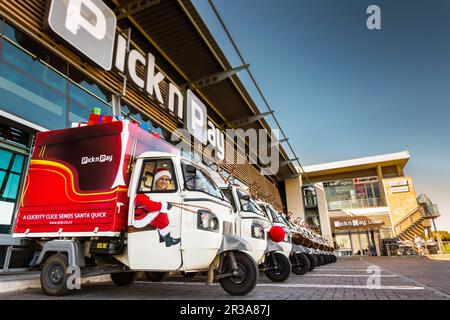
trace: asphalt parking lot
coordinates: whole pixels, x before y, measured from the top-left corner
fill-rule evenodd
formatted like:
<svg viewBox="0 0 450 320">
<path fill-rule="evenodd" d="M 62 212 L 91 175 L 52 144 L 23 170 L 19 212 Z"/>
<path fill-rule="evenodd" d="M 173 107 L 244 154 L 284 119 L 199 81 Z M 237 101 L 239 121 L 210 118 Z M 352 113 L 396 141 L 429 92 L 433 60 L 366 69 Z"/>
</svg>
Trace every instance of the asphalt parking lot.
<svg viewBox="0 0 450 320">
<path fill-rule="evenodd" d="M 321 266 L 303 276 L 293 275 L 284 283 L 271 283 L 262 272 L 257 287 L 247 296 L 233 297 L 224 292 L 218 283 L 209 286 L 205 285 L 201 276 L 188 279 L 181 276 L 172 277 L 161 283 L 155 283 L 144 281 L 139 281 L 127 288 L 119 288 L 110 283 L 83 284 L 82 290 L 76 290 L 69 295 L 61 298 L 48 297 L 39 289 L 29 289 L 21 291 L 0 294 L 0 299 L 4 300 L 19 299 L 84 299 L 93 300 L 97 299 L 164 300 L 176 299 L 181 300 L 202 300 L 206 299 L 229 300 L 429 300 L 450 300 L 450 260 L 431 260 L 425 257 L 354 257 L 350 258 L 340 258 L 337 263 Z M 367 273 L 369 265 L 371 270 L 379 270 L 379 278 L 374 278 L 374 272 Z"/>
</svg>

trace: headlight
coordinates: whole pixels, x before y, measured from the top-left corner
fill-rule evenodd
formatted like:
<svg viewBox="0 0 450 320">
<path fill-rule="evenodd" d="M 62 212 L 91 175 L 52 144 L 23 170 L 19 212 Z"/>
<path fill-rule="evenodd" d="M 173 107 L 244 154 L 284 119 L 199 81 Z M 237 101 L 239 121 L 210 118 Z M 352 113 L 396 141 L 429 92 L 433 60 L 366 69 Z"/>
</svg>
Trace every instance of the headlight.
<svg viewBox="0 0 450 320">
<path fill-rule="evenodd" d="M 252 225 L 251 229 L 252 237 L 254 238 L 261 239 L 265 239 L 265 232 L 263 227 L 259 225 Z"/>
<path fill-rule="evenodd" d="M 198 229 L 215 232 L 219 232 L 219 221 L 215 214 L 211 212 L 202 210 L 199 210 L 198 213 L 197 225 Z"/>
</svg>

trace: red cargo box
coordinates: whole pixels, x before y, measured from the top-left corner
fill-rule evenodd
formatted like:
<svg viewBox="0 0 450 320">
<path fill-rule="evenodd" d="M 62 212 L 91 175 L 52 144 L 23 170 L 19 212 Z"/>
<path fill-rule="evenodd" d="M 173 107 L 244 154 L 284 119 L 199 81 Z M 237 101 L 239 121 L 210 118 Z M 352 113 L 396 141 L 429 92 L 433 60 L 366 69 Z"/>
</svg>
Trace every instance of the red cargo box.
<svg viewBox="0 0 450 320">
<path fill-rule="evenodd" d="M 117 236 L 128 225 L 128 185 L 135 158 L 146 151 L 157 151 L 179 153 L 176 148 L 128 121 L 118 121 L 112 123 L 38 133 L 14 230 L 14 237 Z"/>
</svg>

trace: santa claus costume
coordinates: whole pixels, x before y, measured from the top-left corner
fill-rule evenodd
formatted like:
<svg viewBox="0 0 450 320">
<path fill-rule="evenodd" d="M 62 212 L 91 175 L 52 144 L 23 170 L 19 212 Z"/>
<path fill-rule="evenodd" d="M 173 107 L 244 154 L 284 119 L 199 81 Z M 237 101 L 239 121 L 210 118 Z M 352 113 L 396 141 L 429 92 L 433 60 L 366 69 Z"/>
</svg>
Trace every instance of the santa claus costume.
<svg viewBox="0 0 450 320">
<path fill-rule="evenodd" d="M 134 227 L 143 228 L 149 225 L 155 227 L 158 231 L 161 243 L 165 242 L 166 247 L 178 244 L 181 240 L 178 238 L 172 238 L 168 229 L 169 224 L 168 211 L 173 207 L 170 203 L 163 201 L 159 202 L 153 201 L 145 194 L 137 194 L 135 202 Z M 159 179 L 164 176 L 171 178 L 170 172 L 166 169 L 160 169 L 155 173 L 154 178 L 155 183 Z"/>
</svg>

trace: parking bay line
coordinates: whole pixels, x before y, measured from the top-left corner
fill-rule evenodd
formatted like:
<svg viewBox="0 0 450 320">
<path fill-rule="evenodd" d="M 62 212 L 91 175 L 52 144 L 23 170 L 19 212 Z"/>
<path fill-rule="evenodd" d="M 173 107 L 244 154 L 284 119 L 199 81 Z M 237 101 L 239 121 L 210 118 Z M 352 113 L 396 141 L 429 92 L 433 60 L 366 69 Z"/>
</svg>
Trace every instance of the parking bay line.
<svg viewBox="0 0 450 320">
<path fill-rule="evenodd" d="M 316 268 L 318 269 L 314 269 L 313 272 L 316 271 L 338 271 L 355 272 L 366 272 L 369 270 L 365 269 L 347 269 L 341 268 L 343 269 L 335 268 L 330 269 L 328 268 L 324 269 Z"/>
<path fill-rule="evenodd" d="M 348 274 L 328 274 L 317 273 L 313 274 L 305 274 L 301 276 L 306 277 L 373 277 L 373 274 L 360 274 L 356 275 Z M 397 275 L 393 275 L 389 274 L 390 275 L 377 275 L 377 277 L 398 277 Z"/>
<path fill-rule="evenodd" d="M 423 290 L 425 287 L 411 286 L 384 286 L 382 285 L 378 286 L 356 285 L 344 285 L 322 284 L 293 284 L 271 283 L 260 283 L 255 286 L 260 287 L 273 287 L 296 288 L 334 288 L 338 289 L 342 288 L 355 289 L 381 290 Z M 189 285 L 206 286 L 204 282 L 160 282 L 158 283 L 139 281 L 139 283 L 164 284 L 162 285 Z M 218 286 L 218 283 L 213 283 L 212 286 Z"/>
</svg>

